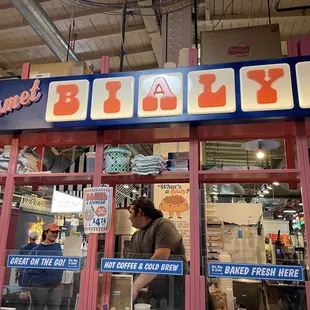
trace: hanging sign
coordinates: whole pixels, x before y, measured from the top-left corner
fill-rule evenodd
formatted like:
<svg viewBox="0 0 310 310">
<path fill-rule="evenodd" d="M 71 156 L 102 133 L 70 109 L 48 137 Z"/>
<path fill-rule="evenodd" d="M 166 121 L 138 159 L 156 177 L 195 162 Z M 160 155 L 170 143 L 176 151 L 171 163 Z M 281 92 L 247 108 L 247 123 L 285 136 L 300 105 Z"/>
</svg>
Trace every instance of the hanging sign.
<svg viewBox="0 0 310 310">
<path fill-rule="evenodd" d="M 180 276 L 183 275 L 183 261 L 158 260 L 154 260 L 132 259 L 113 259 L 103 258 L 101 261 L 101 265 L 100 272 L 127 273 L 150 274 L 172 275 L 176 275 Z"/>
<path fill-rule="evenodd" d="M 93 188 L 88 188 L 84 189 L 83 217 L 84 223 L 84 233 L 106 233 L 109 231 L 112 206 L 113 192 L 113 187 L 95 187 Z"/>
<path fill-rule="evenodd" d="M 19 130 L 55 130 L 77 128 L 88 129 L 102 127 L 143 127 L 153 124 L 189 123 L 204 124 L 209 121 L 221 123 L 227 121 L 257 119 L 275 118 L 279 120 L 310 117 L 310 104 L 308 99 L 310 95 L 309 81 L 310 57 L 242 62 L 216 65 L 207 65 L 158 70 L 84 76 L 55 77 L 46 79 L 4 81 L 0 82 L 0 132 Z"/>
<path fill-rule="evenodd" d="M 265 280 L 288 281 L 304 281 L 303 267 L 299 266 L 271 265 L 243 264 L 221 263 L 208 263 L 208 273 L 210 277 L 229 278 L 237 278 L 248 279 Z"/>
<path fill-rule="evenodd" d="M 61 256 L 51 256 L 29 255 L 8 255 L 7 267 L 12 268 L 35 269 L 53 269 L 68 270 L 79 271 L 80 267 L 81 257 Z"/>
</svg>

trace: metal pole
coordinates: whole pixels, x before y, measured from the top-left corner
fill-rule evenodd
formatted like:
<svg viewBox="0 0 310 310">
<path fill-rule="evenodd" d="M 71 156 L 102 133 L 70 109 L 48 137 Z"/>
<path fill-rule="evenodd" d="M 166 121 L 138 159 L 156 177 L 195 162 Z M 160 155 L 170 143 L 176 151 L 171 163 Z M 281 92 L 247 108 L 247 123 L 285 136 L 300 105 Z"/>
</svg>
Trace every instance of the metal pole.
<svg viewBox="0 0 310 310">
<path fill-rule="evenodd" d="M 194 21 L 195 35 L 194 33 L 195 37 L 195 47 L 198 51 L 198 5 L 197 0 L 194 0 Z"/>
<path fill-rule="evenodd" d="M 123 5 L 122 18 L 122 39 L 121 44 L 120 61 L 120 72 L 124 71 L 123 70 L 124 62 L 125 53 L 126 55 L 125 48 L 125 42 L 126 24 L 126 20 L 127 4 L 127 0 L 125 0 Z"/>
</svg>

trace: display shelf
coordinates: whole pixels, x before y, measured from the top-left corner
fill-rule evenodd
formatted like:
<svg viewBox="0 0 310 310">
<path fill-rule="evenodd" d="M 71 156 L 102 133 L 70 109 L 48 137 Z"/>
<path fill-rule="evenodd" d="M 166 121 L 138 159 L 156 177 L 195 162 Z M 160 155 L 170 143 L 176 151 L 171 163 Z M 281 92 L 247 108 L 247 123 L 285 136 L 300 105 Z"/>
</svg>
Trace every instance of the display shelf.
<svg viewBox="0 0 310 310">
<path fill-rule="evenodd" d="M 124 184 L 135 184 L 168 183 L 189 183 L 189 171 L 183 172 L 173 172 L 165 171 L 156 176 L 152 176 L 150 175 L 146 176 L 138 175 L 134 175 L 130 172 L 126 173 L 111 174 L 103 173 L 102 176 L 102 183 L 111 184 L 109 183 Z"/>
<path fill-rule="evenodd" d="M 15 175 L 15 184 L 18 185 L 63 185 L 70 184 L 68 185 L 79 184 L 92 184 L 93 178 L 93 174 L 91 173 L 35 173 L 29 174 L 19 174 Z"/>
<path fill-rule="evenodd" d="M 264 170 L 231 170 L 223 171 L 215 170 L 199 171 L 199 178 L 200 182 L 207 183 L 269 183 L 273 181 L 281 182 L 285 182 L 299 179 L 299 169 L 266 169 Z"/>
</svg>

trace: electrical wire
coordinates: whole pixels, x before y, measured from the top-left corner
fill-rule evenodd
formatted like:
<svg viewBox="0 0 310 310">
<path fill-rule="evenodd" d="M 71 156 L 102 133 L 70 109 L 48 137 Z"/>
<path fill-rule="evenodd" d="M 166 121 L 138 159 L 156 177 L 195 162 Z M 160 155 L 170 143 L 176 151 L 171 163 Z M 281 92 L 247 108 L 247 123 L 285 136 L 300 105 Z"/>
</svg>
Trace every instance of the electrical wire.
<svg viewBox="0 0 310 310">
<path fill-rule="evenodd" d="M 159 3 L 161 4 L 143 5 L 140 0 L 128 0 L 127 5 L 128 10 L 128 14 L 132 15 L 149 16 L 153 16 L 157 13 L 151 14 L 146 14 L 141 12 L 141 9 L 148 9 L 159 10 L 161 15 L 165 15 L 183 10 L 194 5 L 194 0 L 163 0 Z M 61 3 L 68 6 L 72 6 L 82 8 L 89 8 L 95 12 L 96 12 L 108 15 L 122 15 L 121 9 L 122 11 L 123 4 L 119 3 L 109 3 L 99 2 L 92 0 L 61 0 Z"/>
<path fill-rule="evenodd" d="M 236 0 L 232 0 L 227 6 L 224 11 L 218 22 L 214 25 L 212 31 L 215 30 L 215 29 L 222 21 L 224 17 L 224 16 L 230 7 L 234 2 Z"/>
</svg>

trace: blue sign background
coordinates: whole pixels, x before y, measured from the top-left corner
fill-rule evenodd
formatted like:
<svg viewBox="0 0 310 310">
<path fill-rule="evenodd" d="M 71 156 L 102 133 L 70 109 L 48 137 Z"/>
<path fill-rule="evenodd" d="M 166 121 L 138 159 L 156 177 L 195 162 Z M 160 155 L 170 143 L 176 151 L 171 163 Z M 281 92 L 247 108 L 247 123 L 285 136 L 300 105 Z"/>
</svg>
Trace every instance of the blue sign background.
<svg viewBox="0 0 310 310">
<path fill-rule="evenodd" d="M 303 109 L 299 107 L 295 65 L 299 62 L 306 61 L 310 61 L 310 56 L 304 57 L 290 58 L 234 63 L 215 65 L 206 65 L 193 67 L 189 67 L 132 72 L 104 74 L 97 74 L 86 76 L 76 76 L 41 79 L 40 89 L 43 97 L 38 102 L 2 117 L 0 123 L 0 132 L 10 131 L 11 132 L 23 130 L 49 130 L 53 129 L 57 130 L 69 128 L 94 129 L 100 127 L 102 128 L 109 127 L 119 128 L 124 126 L 129 127 L 143 126 L 149 124 L 158 124 L 162 123 L 169 124 L 196 122 L 202 124 L 212 121 L 217 122 L 242 121 L 246 119 L 259 119 L 274 118 L 278 120 L 292 119 L 296 119 L 310 116 L 310 109 Z M 278 64 L 285 63 L 289 65 L 291 70 L 292 85 L 294 100 L 294 108 L 290 110 L 252 112 L 243 112 L 241 109 L 240 86 L 240 74 L 239 70 L 243 67 L 248 66 Z M 187 81 L 188 73 L 192 71 L 205 70 L 222 69 L 223 68 L 230 68 L 234 69 L 236 86 L 236 111 L 232 113 L 196 115 L 191 115 L 187 114 Z M 183 74 L 184 83 L 183 96 L 183 114 L 179 116 L 167 117 L 162 117 L 138 118 L 138 98 L 139 80 L 140 76 L 150 74 L 162 74 L 171 72 L 179 72 Z M 90 118 L 93 81 L 98 78 L 103 78 L 120 77 L 123 76 L 131 76 L 135 78 L 134 99 L 134 116 L 130 119 L 102 120 L 93 120 Z M 90 83 L 90 89 L 88 101 L 88 111 L 86 120 L 77 122 L 63 122 L 49 123 L 45 121 L 46 106 L 48 90 L 50 82 L 57 81 L 72 81 L 81 79 L 87 79 Z M 0 82 L 0 100 L 7 98 L 20 93 L 25 90 L 30 89 L 33 84 L 33 80 L 14 80 Z"/>
<path fill-rule="evenodd" d="M 304 277 L 303 268 L 300 266 L 271 265 L 266 264 L 262 265 L 252 264 L 243 264 L 221 263 L 216 262 L 216 263 L 210 262 L 208 265 L 208 274 L 210 277 L 231 278 L 241 278 L 248 279 L 267 280 L 290 281 L 304 281 Z"/>
<path fill-rule="evenodd" d="M 101 261 L 101 272 L 124 273 L 154 274 L 169 275 L 176 275 L 180 276 L 183 275 L 183 262 L 179 261 L 159 260 L 154 260 L 132 259 L 118 259 L 110 258 L 112 259 L 103 258 Z"/>
<path fill-rule="evenodd" d="M 67 270 L 80 271 L 80 265 L 81 261 L 80 257 L 60 256 L 52 256 L 30 255 L 8 255 L 7 267 L 12 268 L 35 269 L 56 269 Z"/>
</svg>

